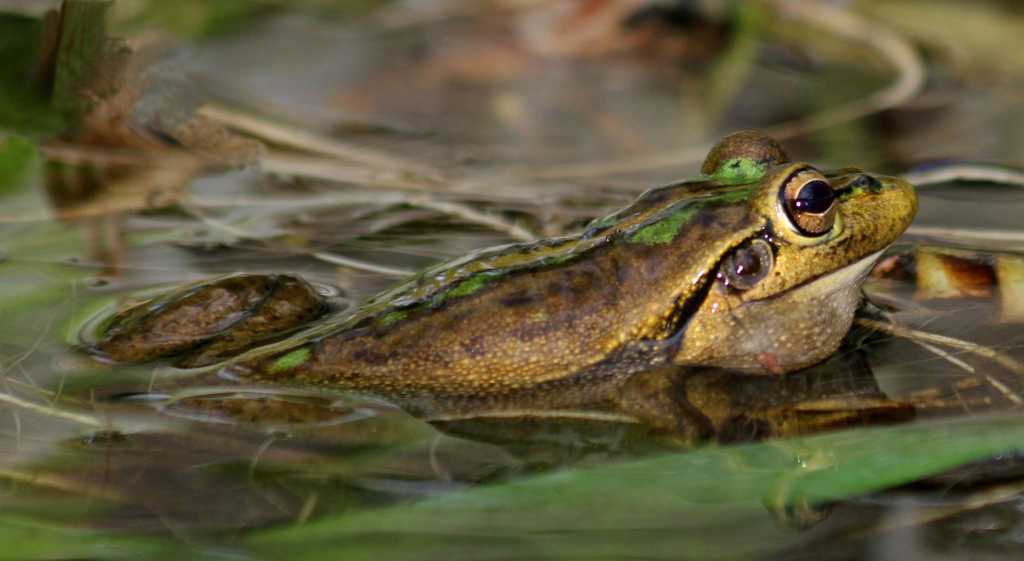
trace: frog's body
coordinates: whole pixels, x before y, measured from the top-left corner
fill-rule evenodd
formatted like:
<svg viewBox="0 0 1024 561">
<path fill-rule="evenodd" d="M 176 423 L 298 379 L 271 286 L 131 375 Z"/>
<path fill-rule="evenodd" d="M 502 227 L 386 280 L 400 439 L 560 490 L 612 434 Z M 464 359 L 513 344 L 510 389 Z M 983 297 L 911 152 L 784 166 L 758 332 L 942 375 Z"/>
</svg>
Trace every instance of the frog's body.
<svg viewBox="0 0 1024 561">
<path fill-rule="evenodd" d="M 499 391 L 591 374 L 628 372 L 661 364 L 720 366 L 756 373 L 781 373 L 816 364 L 833 353 L 850 325 L 860 298 L 860 284 L 875 258 L 908 226 L 917 208 L 913 188 L 901 180 L 848 169 L 822 174 L 805 164 L 790 164 L 779 146 L 762 134 L 746 132 L 728 137 L 708 159 L 705 178 L 651 190 L 628 208 L 596 223 L 579 235 L 487 250 L 437 267 L 378 296 L 353 313 L 266 349 L 249 352 L 228 366 L 230 372 L 262 380 L 407 391 Z"/>
</svg>

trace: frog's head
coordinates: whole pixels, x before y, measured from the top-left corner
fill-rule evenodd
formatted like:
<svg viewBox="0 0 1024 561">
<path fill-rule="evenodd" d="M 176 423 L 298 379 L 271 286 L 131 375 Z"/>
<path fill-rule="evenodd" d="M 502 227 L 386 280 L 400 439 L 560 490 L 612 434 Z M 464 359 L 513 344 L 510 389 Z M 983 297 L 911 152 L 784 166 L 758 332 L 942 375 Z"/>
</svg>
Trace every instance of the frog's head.
<svg viewBox="0 0 1024 561">
<path fill-rule="evenodd" d="M 901 179 L 848 168 L 822 172 L 807 164 L 790 162 L 773 139 L 749 131 L 728 137 L 710 154 L 704 172 L 721 183 L 750 183 L 750 195 L 744 201 L 760 226 L 746 231 L 735 239 L 719 260 L 706 297 L 689 321 L 675 361 L 697 363 L 761 372 L 780 373 L 815 364 L 835 351 L 850 325 L 861 296 L 860 285 L 880 253 L 908 227 L 917 210 L 917 198 L 911 185 Z"/>
</svg>

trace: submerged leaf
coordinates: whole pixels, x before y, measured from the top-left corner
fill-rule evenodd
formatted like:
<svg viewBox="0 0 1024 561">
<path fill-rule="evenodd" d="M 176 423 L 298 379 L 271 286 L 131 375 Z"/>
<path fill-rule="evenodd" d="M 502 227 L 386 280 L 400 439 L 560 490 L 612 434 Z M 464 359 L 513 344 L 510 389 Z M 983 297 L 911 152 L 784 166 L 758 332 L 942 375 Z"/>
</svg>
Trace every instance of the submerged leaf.
<svg viewBox="0 0 1024 561">
<path fill-rule="evenodd" d="M 166 541 L 132 536 L 118 536 L 102 533 L 71 529 L 37 522 L 8 515 L 0 518 L 0 540 L 4 545 L 0 553 L 0 560 L 53 559 L 85 558 L 100 560 L 108 559 L 127 560 L 131 559 L 152 560 L 183 558 L 201 559 L 210 557 L 194 550 L 185 555 L 183 547 Z"/>
<path fill-rule="evenodd" d="M 856 430 L 774 443 L 701 450 L 597 468 L 573 470 L 460 493 L 405 506 L 369 511 L 258 535 L 251 543 L 266 559 L 331 559 L 344 550 L 346 559 L 463 559 L 488 557 L 487 552 L 515 550 L 530 558 L 558 558 L 571 552 L 574 557 L 628 556 L 632 558 L 659 558 L 671 551 L 686 551 L 689 559 L 719 559 L 778 550 L 800 539 L 778 527 L 777 515 L 897 486 L 997 454 L 1024 447 L 1024 417 L 1014 416 Z"/>
</svg>

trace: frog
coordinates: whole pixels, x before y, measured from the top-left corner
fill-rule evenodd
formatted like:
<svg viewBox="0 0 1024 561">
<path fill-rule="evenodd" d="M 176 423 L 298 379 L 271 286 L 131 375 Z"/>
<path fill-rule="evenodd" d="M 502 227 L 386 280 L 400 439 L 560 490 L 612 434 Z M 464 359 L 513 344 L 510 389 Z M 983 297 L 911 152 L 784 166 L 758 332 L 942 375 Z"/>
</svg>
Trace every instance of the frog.
<svg viewBox="0 0 1024 561">
<path fill-rule="evenodd" d="M 715 367 L 750 375 L 780 375 L 820 364 L 837 350 L 863 301 L 862 282 L 885 249 L 909 226 L 918 208 L 914 187 L 900 178 L 848 168 L 821 170 L 807 163 L 793 162 L 780 143 L 759 131 L 741 131 L 723 138 L 707 155 L 699 177 L 651 189 L 622 210 L 594 221 L 577 234 L 480 250 L 429 269 L 389 289 L 349 312 L 322 316 L 311 286 L 290 275 L 285 283 L 293 292 L 306 288 L 297 320 L 287 320 L 279 309 L 254 329 L 253 317 L 267 305 L 278 282 L 260 275 L 237 275 L 186 288 L 117 316 L 88 348 L 95 357 L 112 362 L 144 362 L 191 349 L 207 357 L 197 363 L 181 357 L 182 365 L 215 368 L 221 377 L 276 384 L 337 387 L 396 393 L 504 393 L 551 384 L 587 384 L 666 366 Z M 221 320 L 200 302 L 207 293 L 228 294 L 227 284 L 262 286 L 232 310 L 232 321 Z M 176 302 L 186 301 L 210 321 L 168 321 L 169 313 L 184 318 Z M 184 333 L 189 343 L 160 351 L 145 341 L 179 339 Z M 244 326 L 244 337 L 232 333 L 231 323 Z M 152 326 L 171 331 L 154 338 Z"/>
</svg>

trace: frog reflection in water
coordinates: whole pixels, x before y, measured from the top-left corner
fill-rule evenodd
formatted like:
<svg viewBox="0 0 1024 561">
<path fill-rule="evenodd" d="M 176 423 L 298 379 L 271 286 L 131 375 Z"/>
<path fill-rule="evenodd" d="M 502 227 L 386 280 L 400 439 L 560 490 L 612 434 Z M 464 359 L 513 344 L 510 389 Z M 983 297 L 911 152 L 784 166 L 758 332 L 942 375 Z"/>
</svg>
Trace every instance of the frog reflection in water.
<svg viewBox="0 0 1024 561">
<path fill-rule="evenodd" d="M 434 394 L 500 394 L 548 385 L 580 388 L 592 383 L 669 365 L 722 367 L 749 374 L 782 374 L 817 364 L 833 354 L 848 330 L 861 299 L 861 283 L 878 256 L 909 226 L 918 205 L 913 188 L 905 181 L 848 168 L 822 172 L 807 164 L 793 163 L 774 139 L 747 130 L 725 138 L 709 153 L 700 178 L 650 190 L 626 209 L 595 222 L 581 234 L 480 251 L 436 267 L 377 296 L 354 311 L 294 332 L 298 325 L 319 315 L 322 305 L 309 285 L 291 276 L 237 275 L 189 287 L 115 316 L 90 350 L 108 361 L 139 362 L 177 354 L 185 367 L 218 364 L 224 376 L 262 382 L 352 388 L 399 395 Z M 294 333 L 282 341 L 274 335 L 289 327 Z"/>
</svg>

